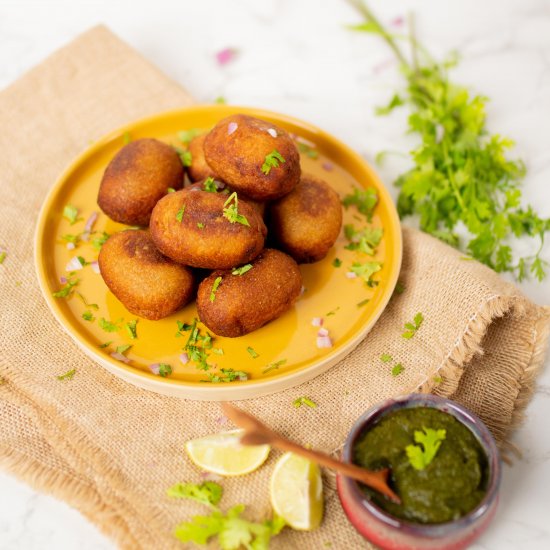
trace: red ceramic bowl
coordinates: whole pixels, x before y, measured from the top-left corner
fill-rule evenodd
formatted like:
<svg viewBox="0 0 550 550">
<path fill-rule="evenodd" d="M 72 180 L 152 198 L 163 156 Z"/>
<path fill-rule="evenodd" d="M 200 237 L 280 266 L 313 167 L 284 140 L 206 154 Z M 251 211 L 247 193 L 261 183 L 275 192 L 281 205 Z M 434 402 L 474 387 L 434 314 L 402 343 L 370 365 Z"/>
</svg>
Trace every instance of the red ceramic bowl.
<svg viewBox="0 0 550 550">
<path fill-rule="evenodd" d="M 372 503 L 356 481 L 341 475 L 337 475 L 337 487 L 341 503 L 348 518 L 361 535 L 380 548 L 390 550 L 459 550 L 467 547 L 480 536 L 494 516 L 497 506 L 501 475 L 500 457 L 494 439 L 487 428 L 480 419 L 460 405 L 450 400 L 427 394 L 413 394 L 409 396 L 389 400 L 368 410 L 354 425 L 346 441 L 343 451 L 342 460 L 352 463 L 353 449 L 358 439 L 384 416 L 391 412 L 404 408 L 421 407 L 435 408 L 453 416 L 469 429 L 479 442 L 486 454 L 489 468 L 486 494 L 478 506 L 460 519 L 440 524 L 422 524 L 409 522 L 393 516 Z"/>
</svg>

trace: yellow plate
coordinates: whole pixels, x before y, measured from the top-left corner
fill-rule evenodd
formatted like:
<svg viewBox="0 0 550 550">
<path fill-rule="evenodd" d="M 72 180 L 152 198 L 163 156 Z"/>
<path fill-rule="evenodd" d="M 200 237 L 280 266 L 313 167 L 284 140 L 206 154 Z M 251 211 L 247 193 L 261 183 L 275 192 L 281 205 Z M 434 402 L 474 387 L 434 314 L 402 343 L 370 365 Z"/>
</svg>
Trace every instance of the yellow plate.
<svg viewBox="0 0 550 550">
<path fill-rule="evenodd" d="M 65 171 L 51 190 L 40 212 L 36 236 L 35 257 L 41 289 L 50 308 L 63 327 L 88 356 L 117 376 L 142 388 L 168 395 L 200 400 L 246 399 L 279 391 L 304 382 L 324 372 L 353 350 L 373 326 L 388 302 L 397 281 L 402 257 L 402 242 L 399 220 L 390 196 L 375 173 L 361 157 L 335 138 L 310 124 L 280 114 L 248 108 L 219 105 L 194 107 L 160 114 L 128 125 L 104 137 L 79 156 Z M 249 335 L 237 338 L 214 338 L 214 348 L 223 350 L 223 356 L 211 353 L 208 360 L 214 366 L 207 372 L 198 369 L 193 361 L 183 365 L 179 359 L 189 333 L 176 338 L 177 320 L 190 324 L 197 315 L 194 303 L 160 321 L 139 320 L 137 327 L 138 338 L 132 341 L 123 324 L 135 319 L 107 288 L 101 277 L 89 264 L 75 274 L 79 281 L 76 289 L 88 303 L 97 304 L 98 309 L 89 309 L 74 291 L 68 298 L 55 298 L 51 294 L 61 288 L 60 277 L 69 275 L 65 270 L 70 259 L 78 255 L 90 262 L 97 259 L 98 253 L 89 241 L 82 243 L 74 250 L 68 250 L 61 236 L 80 233 L 92 212 L 100 212 L 93 231 L 113 233 L 126 227 L 112 221 L 99 211 L 96 200 L 101 177 L 108 163 L 128 138 L 154 137 L 178 146 L 178 131 L 194 128 L 209 128 L 222 118 L 236 112 L 249 114 L 273 122 L 314 145 L 317 155 L 301 151 L 302 171 L 316 174 L 331 184 L 342 197 L 357 187 L 375 187 L 380 197 L 371 224 L 384 227 L 384 236 L 374 259 L 383 262 L 383 269 L 374 276 L 379 285 L 369 289 L 360 278 L 351 279 L 345 276 L 353 262 L 374 260 L 359 252 L 345 249 L 347 242 L 342 233 L 326 258 L 320 262 L 300 266 L 304 281 L 305 291 L 294 307 L 281 317 Z M 247 372 L 248 380 L 223 383 L 205 382 L 211 373 L 218 374 L 222 368 Z M 312 325 L 313 317 L 322 317 L 334 344 L 332 348 L 317 349 L 316 339 L 318 328 Z M 354 206 L 344 210 L 344 223 L 354 223 L 356 227 L 364 227 L 367 223 Z M 116 346 L 133 345 L 126 355 L 131 362 L 127 364 L 110 357 Z M 152 373 L 149 366 L 158 363 L 170 364 L 174 373 L 164 378 Z M 77 207 L 81 220 L 72 225 L 63 216 L 64 207 L 69 204 Z M 119 323 L 119 330 L 109 333 L 99 327 L 100 318 Z M 81 315 L 89 310 L 96 319 L 88 322 Z M 340 268 L 332 266 L 336 257 L 343 261 Z M 98 346 L 108 341 L 114 342 L 104 349 Z M 252 348 L 258 356 L 253 358 L 247 348 Z M 366 305 L 357 306 L 366 299 L 370 299 Z"/>
</svg>

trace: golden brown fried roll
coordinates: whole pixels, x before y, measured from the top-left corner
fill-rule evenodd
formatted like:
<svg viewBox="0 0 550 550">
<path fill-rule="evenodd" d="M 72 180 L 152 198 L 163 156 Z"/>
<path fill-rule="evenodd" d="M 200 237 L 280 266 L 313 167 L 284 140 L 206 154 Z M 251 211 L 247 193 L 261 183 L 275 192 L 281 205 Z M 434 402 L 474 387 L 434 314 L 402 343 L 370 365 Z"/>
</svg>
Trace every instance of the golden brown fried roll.
<svg viewBox="0 0 550 550">
<path fill-rule="evenodd" d="M 242 336 L 255 330 L 278 317 L 293 306 L 300 293 L 302 285 L 302 278 L 297 264 L 291 257 L 277 250 L 265 248 L 258 257 L 251 263 L 253 267 L 241 274 L 233 274 L 234 270 L 216 271 L 202 281 L 199 287 L 196 304 L 200 320 L 218 336 L 235 337 Z"/>
<path fill-rule="evenodd" d="M 189 177 L 192 182 L 196 182 L 211 177 L 219 179 L 212 168 L 207 164 L 204 153 L 203 146 L 206 134 L 201 134 L 190 141 L 188 149 L 191 154 L 191 165 L 187 169 Z"/>
<path fill-rule="evenodd" d="M 220 178 L 233 188 L 254 200 L 262 201 L 276 199 L 291 191 L 297 184 L 300 178 L 300 159 L 298 149 L 288 134 L 282 129 L 269 122 L 245 115 L 231 115 L 220 121 L 207 135 L 204 141 L 204 152 L 207 163 L 216 172 Z"/>
<path fill-rule="evenodd" d="M 183 186 L 184 168 L 178 155 L 172 147 L 155 139 L 139 139 L 124 146 L 115 156 L 108 165 L 101 182 L 98 198 L 98 204 L 104 213 L 108 215 L 114 221 L 125 224 L 144 226 L 148 225 L 151 213 L 153 208 L 160 198 L 164 196 L 169 188 L 179 189 Z"/>
<path fill-rule="evenodd" d="M 267 230 L 256 208 L 244 201 L 239 201 L 236 193 L 229 194 L 202 191 L 195 186 L 164 196 L 156 205 L 151 216 L 150 227 L 152 237 L 157 247 L 162 253 L 176 261 L 194 267 L 213 269 L 225 269 L 248 262 L 257 256 L 263 247 Z"/>
<path fill-rule="evenodd" d="M 194 295 L 194 277 L 190 269 L 167 258 L 158 251 L 147 231 L 139 230 L 127 230 L 113 235 L 103 244 L 99 256 L 100 272 L 106 284 L 113 293 L 131 313 L 147 319 L 158 320 L 171 314 L 184 306 Z"/>
<path fill-rule="evenodd" d="M 270 210 L 270 235 L 273 235 L 278 246 L 293 257 L 299 263 L 315 262 L 323 259 L 338 237 L 342 223 L 342 208 L 338 194 L 326 183 L 322 180 L 309 175 L 304 175 L 298 185 L 288 194 L 271 205 Z"/>
</svg>

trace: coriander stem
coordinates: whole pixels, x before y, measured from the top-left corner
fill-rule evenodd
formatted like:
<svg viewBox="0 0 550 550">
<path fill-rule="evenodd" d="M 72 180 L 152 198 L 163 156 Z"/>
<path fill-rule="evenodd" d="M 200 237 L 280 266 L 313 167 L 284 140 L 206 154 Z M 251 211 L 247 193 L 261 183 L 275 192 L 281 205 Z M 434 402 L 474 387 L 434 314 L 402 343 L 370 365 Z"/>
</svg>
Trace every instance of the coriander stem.
<svg viewBox="0 0 550 550">
<path fill-rule="evenodd" d="M 348 0 L 351 5 L 355 8 L 369 21 L 377 27 L 382 37 L 394 52 L 398 59 L 405 67 L 410 68 L 409 64 L 405 57 L 395 42 L 370 9 L 362 0 Z"/>
<path fill-rule="evenodd" d="M 419 69 L 418 59 L 417 42 L 416 38 L 415 23 L 415 17 L 413 12 L 409 12 L 408 16 L 409 26 L 409 37 L 411 49 L 412 64 L 414 70 L 417 74 Z"/>
</svg>

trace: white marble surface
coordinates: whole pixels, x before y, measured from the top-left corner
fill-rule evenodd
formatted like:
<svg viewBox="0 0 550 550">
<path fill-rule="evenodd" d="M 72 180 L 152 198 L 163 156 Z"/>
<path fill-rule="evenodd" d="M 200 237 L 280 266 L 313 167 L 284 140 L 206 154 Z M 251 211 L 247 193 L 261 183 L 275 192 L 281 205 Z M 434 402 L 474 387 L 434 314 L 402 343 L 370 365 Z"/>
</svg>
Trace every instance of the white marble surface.
<svg viewBox="0 0 550 550">
<path fill-rule="evenodd" d="M 215 0 L 134 2 L 106 0 L 88 1 L 0 1 L 0 89 L 7 85 L 60 46 L 94 24 L 102 22 L 185 87 L 200 101 L 209 102 L 221 94 L 231 103 L 263 107 L 300 117 L 328 130 L 372 160 L 377 151 L 388 148 L 406 150 L 412 140 L 403 137 L 404 117 L 376 118 L 372 108 L 385 102 L 400 81 L 388 51 L 377 39 L 348 32 L 343 25 L 360 20 L 344 0 L 232 0 Z M 550 217 L 550 0 L 390 0 L 370 2 L 386 23 L 414 9 L 419 35 L 432 52 L 441 53 L 457 48 L 463 59 L 453 78 L 491 97 L 488 112 L 491 129 L 513 137 L 517 143 L 516 153 L 526 160 L 529 169 L 524 195 L 545 215 Z M 546 368 L 524 425 L 513 438 L 525 455 L 513 468 L 505 467 L 501 505 L 493 525 L 473 548 L 491 550 L 550 549 L 549 497 L 550 479 L 550 372 Z M 0 550 L 107 550 L 115 546 L 65 503 L 35 492 L 5 474 L 0 474 Z M 537 303 L 550 303 L 550 279 L 543 283 L 523 283 L 521 288 Z M 239 50 L 238 58 L 221 69 L 214 60 L 215 52 L 228 46 Z M 389 185 L 401 167 L 388 164 L 378 169 Z M 545 257 L 550 260 L 550 246 Z"/>
</svg>

